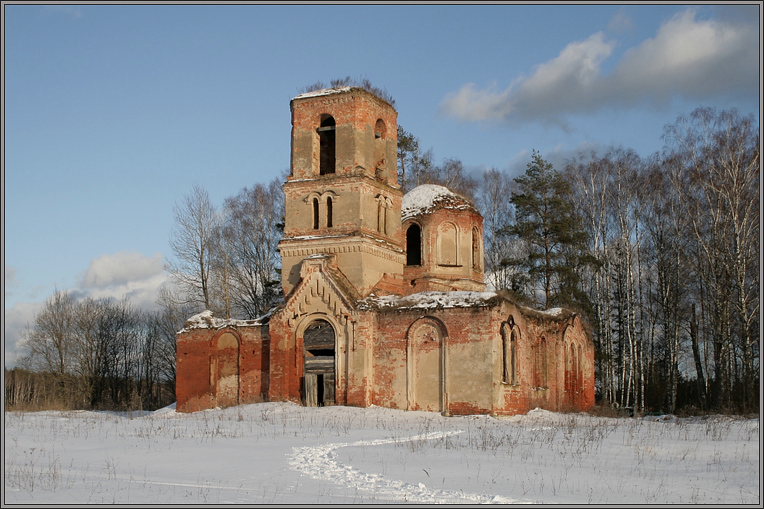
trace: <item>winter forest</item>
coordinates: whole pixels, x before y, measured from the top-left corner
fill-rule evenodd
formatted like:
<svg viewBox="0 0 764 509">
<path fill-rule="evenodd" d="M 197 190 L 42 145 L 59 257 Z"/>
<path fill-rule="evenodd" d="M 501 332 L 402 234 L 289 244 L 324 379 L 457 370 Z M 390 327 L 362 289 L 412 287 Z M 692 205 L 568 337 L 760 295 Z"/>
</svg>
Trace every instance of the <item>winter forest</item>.
<svg viewBox="0 0 764 509">
<path fill-rule="evenodd" d="M 759 411 L 760 347 L 760 139 L 755 118 L 701 107 L 664 127 L 662 152 L 644 156 L 624 147 L 581 153 L 555 166 L 534 150 L 523 174 L 515 177 L 497 169 L 469 173 L 462 161 L 452 158 L 438 161 L 416 136 L 399 127 L 399 180 L 405 191 L 426 183 L 442 184 L 474 201 L 485 218 L 486 281 L 495 289 L 509 289 L 521 303 L 543 309 L 558 306 L 570 307 L 584 317 L 596 346 L 596 390 L 599 404 L 633 413 L 751 413 Z M 60 291 L 50 297 L 26 332 L 25 355 L 16 368 L 5 371 L 5 409 L 157 409 L 174 402 L 175 335 L 189 316 L 208 308 L 218 316 L 251 319 L 263 315 L 281 298 L 278 245 L 283 225 L 282 178 L 242 189 L 218 207 L 201 186 L 177 202 L 170 244 L 174 256 L 166 268 L 170 277 L 153 311 L 136 310 L 128 301 L 98 300 Z"/>
</svg>

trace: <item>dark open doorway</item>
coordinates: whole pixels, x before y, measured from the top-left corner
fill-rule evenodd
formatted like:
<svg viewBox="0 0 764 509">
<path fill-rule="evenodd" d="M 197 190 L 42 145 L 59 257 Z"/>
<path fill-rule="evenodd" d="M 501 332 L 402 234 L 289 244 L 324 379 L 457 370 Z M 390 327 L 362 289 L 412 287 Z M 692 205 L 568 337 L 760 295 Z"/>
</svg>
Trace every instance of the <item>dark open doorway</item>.
<svg viewBox="0 0 764 509">
<path fill-rule="evenodd" d="M 335 331 L 329 322 L 319 319 L 311 323 L 306 329 L 304 335 L 305 368 L 304 373 L 304 401 L 306 406 L 329 406 L 335 404 Z"/>
</svg>

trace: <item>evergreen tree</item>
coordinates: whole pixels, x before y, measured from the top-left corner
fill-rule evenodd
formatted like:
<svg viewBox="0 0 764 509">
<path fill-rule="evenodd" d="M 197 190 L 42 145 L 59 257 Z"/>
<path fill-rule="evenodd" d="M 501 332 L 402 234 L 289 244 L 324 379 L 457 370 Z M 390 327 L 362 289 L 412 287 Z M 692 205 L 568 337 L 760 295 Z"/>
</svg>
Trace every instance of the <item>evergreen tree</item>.
<svg viewBox="0 0 764 509">
<path fill-rule="evenodd" d="M 525 174 L 515 179 L 519 190 L 512 194 L 511 201 L 515 208 L 516 221 L 506 229 L 509 234 L 517 237 L 526 243 L 528 250 L 528 257 L 511 262 L 526 270 L 531 282 L 540 286 L 543 293 L 543 306 L 554 304 L 573 306 L 585 311 L 588 307 L 585 295 L 580 289 L 577 267 L 592 260 L 586 255 L 586 234 L 576 213 L 571 198 L 572 190 L 570 184 L 538 151 L 534 151 Z"/>
<path fill-rule="evenodd" d="M 403 186 L 405 186 L 409 177 L 407 174 L 407 169 L 410 169 L 419 153 L 419 139 L 398 124 L 398 169 L 399 183 Z"/>
</svg>

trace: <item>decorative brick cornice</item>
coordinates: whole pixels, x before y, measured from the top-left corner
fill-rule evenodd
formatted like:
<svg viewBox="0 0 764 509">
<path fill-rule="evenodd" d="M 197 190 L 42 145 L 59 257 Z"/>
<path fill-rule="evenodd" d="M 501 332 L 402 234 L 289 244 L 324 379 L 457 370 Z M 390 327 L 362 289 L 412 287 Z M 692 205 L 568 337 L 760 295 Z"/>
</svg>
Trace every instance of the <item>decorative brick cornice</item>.
<svg viewBox="0 0 764 509">
<path fill-rule="evenodd" d="M 284 239 L 279 246 L 282 257 L 307 257 L 311 255 L 324 253 L 329 254 L 364 253 L 399 263 L 405 263 L 405 254 L 402 249 L 387 242 L 369 237 L 352 236 L 354 237 L 344 237 L 341 242 L 331 241 L 335 237 L 304 239 Z"/>
</svg>

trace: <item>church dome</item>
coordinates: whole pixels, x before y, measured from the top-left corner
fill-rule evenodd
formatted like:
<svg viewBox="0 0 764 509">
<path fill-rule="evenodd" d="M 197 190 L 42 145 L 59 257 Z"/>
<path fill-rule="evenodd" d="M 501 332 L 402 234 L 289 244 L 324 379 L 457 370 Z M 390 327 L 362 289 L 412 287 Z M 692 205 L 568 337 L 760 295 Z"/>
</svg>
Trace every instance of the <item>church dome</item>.
<svg viewBox="0 0 764 509">
<path fill-rule="evenodd" d="M 410 218 L 432 213 L 436 210 L 444 209 L 459 210 L 467 210 L 476 211 L 474 205 L 465 198 L 453 192 L 444 186 L 432 184 L 424 184 L 416 187 L 404 195 L 402 205 L 401 217 L 404 221 Z"/>
</svg>

